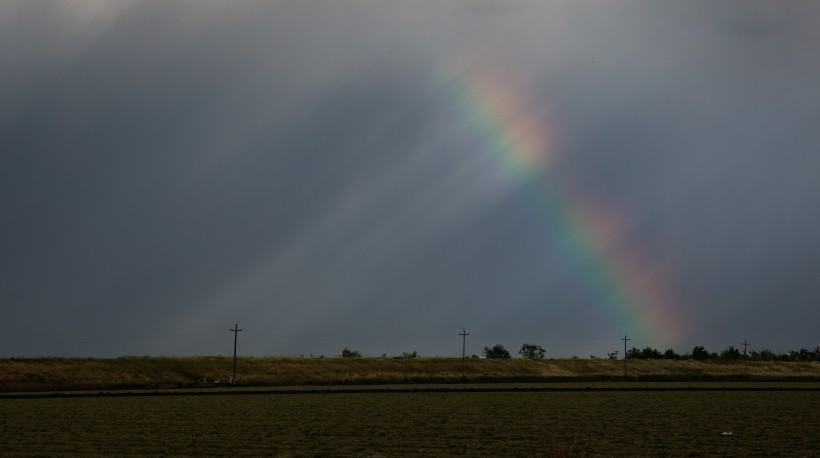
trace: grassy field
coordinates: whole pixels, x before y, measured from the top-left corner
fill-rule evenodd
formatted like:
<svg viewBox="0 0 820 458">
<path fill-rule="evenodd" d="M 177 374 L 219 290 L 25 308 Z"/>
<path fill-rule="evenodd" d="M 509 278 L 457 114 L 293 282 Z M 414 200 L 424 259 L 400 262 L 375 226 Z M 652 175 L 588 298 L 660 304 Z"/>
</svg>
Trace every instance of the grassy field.
<svg viewBox="0 0 820 458">
<path fill-rule="evenodd" d="M 279 456 L 431 456 L 454 455 L 489 456 L 817 456 L 820 449 L 820 398 L 817 391 L 546 392 L 542 393 L 500 392 L 410 392 L 312 393 L 203 396 L 73 397 L 50 399 L 0 399 L 0 456 L 124 455 Z"/>
<path fill-rule="evenodd" d="M 515 359 L 501 360 L 467 359 L 465 366 L 460 358 L 425 358 L 403 359 L 379 358 L 293 358 L 267 357 L 263 358 L 240 358 L 237 371 L 238 384 L 244 386 L 275 386 L 298 385 L 427 383 L 445 383 L 462 382 L 462 369 L 468 382 L 539 382 L 585 380 L 623 380 L 623 362 L 587 359 L 545 360 L 538 361 Z M 143 388 L 176 388 L 196 386 L 198 378 L 223 379 L 232 375 L 232 359 L 227 357 L 131 357 L 111 359 L 34 358 L 30 359 L 0 358 L 0 392 L 62 390 Z M 749 362 L 748 377 L 744 377 L 743 362 L 706 361 L 635 360 L 628 362 L 628 376 L 634 380 L 690 381 L 705 380 L 820 380 L 820 362 Z"/>
<path fill-rule="evenodd" d="M 0 359 L 0 456 L 136 455 L 275 456 L 446 456 L 818 456 L 820 445 L 820 363 L 750 362 L 746 378 L 743 363 L 679 361 L 628 361 L 630 381 L 623 381 L 623 362 L 595 360 L 466 360 L 450 358 L 241 358 L 238 365 L 238 386 L 197 388 L 198 378 L 220 379 L 232 374 L 232 359 L 223 357 L 194 358 L 38 359 Z"/>
</svg>

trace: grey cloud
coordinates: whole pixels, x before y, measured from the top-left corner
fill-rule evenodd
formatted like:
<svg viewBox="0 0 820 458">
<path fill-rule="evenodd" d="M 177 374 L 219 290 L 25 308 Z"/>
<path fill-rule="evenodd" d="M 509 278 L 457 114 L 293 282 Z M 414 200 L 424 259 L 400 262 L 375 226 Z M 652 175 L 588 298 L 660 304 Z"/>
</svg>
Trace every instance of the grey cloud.
<svg viewBox="0 0 820 458">
<path fill-rule="evenodd" d="M 560 355 L 610 352 L 624 330 L 583 270 L 591 261 L 569 259 L 553 220 L 536 195 L 548 187 L 559 196 L 601 201 L 626 224 L 613 246 L 639 246 L 648 260 L 675 273 L 670 285 L 695 327 L 675 347 L 684 352 L 697 343 L 715 349 L 745 338 L 761 341 L 776 350 L 812 345 L 820 289 L 811 281 L 820 264 L 817 246 L 817 108 L 812 97 L 820 80 L 815 7 L 795 1 L 781 8 L 760 2 L 686 4 L 537 2 L 495 3 L 238 2 L 230 4 L 87 2 L 75 12 L 44 2 L 5 2 L 0 12 L 0 103 L 0 111 L 1 301 L 7 321 L 38 332 L 34 344 L 12 329 L 0 341 L 3 354 L 117 354 L 220 353 L 227 350 L 221 338 L 234 319 L 248 324 L 243 349 L 249 354 L 332 354 L 349 343 L 370 354 L 416 350 L 424 354 L 455 354 L 462 325 L 472 332 L 474 346 L 542 341 Z M 506 171 L 454 93 L 464 81 L 486 66 L 499 66 L 553 122 L 560 155 L 554 167 L 526 180 Z M 78 337 L 89 325 L 112 330 L 85 341 Z"/>
</svg>

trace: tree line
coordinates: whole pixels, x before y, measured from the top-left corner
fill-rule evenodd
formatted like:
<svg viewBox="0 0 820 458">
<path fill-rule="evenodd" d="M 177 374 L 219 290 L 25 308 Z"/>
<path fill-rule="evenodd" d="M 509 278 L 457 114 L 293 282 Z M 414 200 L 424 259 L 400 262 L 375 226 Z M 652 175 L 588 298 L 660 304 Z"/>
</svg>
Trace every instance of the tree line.
<svg viewBox="0 0 820 458">
<path fill-rule="evenodd" d="M 651 347 L 647 347 L 640 349 L 634 347 L 627 352 L 627 358 L 632 359 L 680 359 L 703 360 L 740 360 L 744 356 L 741 350 L 732 346 L 718 352 L 710 352 L 702 346 L 695 346 L 690 353 L 678 354 L 672 349 L 668 349 L 663 352 Z M 785 353 L 778 354 L 766 349 L 758 351 L 749 351 L 746 356 L 749 360 L 768 361 L 820 361 L 820 345 L 814 351 L 803 348 L 797 351 L 789 351 Z"/>
<path fill-rule="evenodd" d="M 662 352 L 654 348 L 648 346 L 642 349 L 634 347 L 627 351 L 627 359 L 666 359 L 677 360 L 681 359 L 700 360 L 740 360 L 744 356 L 740 349 L 731 346 L 719 352 L 709 352 L 702 346 L 695 346 L 690 353 L 679 354 L 670 348 Z M 749 351 L 746 356 L 749 360 L 768 361 L 820 361 L 820 345 L 812 351 L 805 348 L 795 351 L 790 351 L 786 353 L 778 354 L 766 349 L 759 351 Z M 523 344 L 518 353 L 519 357 L 531 359 L 544 359 L 545 351 L 540 345 Z M 492 347 L 484 347 L 483 354 L 486 358 L 511 358 L 511 354 L 502 345 L 498 344 Z M 617 352 L 608 354 L 609 359 L 616 359 Z"/>
<path fill-rule="evenodd" d="M 642 359 L 646 360 L 655 359 L 684 360 L 722 360 L 726 361 L 741 360 L 744 356 L 740 349 L 731 346 L 719 352 L 709 352 L 702 346 L 694 346 L 691 352 L 680 354 L 669 348 L 662 352 L 654 348 L 648 346 L 642 349 L 634 347 L 627 351 L 627 359 Z M 747 359 L 757 361 L 820 361 L 820 345 L 813 350 L 804 349 L 778 354 L 766 349 L 758 351 L 751 351 L 746 355 Z M 518 357 L 526 359 L 544 359 L 547 351 L 539 345 L 526 343 L 519 348 Z M 511 354 L 502 344 L 497 344 L 491 347 L 484 347 L 482 353 L 485 358 L 494 359 L 503 359 L 512 358 Z M 346 348 L 341 353 L 341 357 L 361 357 L 362 355 L 357 351 Z M 404 359 L 419 357 L 417 352 L 412 351 L 393 358 Z M 607 355 L 609 359 L 617 359 L 617 351 Z M 476 354 L 471 358 L 479 358 Z"/>
</svg>

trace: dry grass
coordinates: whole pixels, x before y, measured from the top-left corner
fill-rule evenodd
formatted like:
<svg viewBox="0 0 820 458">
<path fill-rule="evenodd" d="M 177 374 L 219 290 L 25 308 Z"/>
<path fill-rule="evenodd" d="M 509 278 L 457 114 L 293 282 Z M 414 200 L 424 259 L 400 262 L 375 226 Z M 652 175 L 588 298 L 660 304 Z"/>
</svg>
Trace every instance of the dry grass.
<svg viewBox="0 0 820 458">
<path fill-rule="evenodd" d="M 462 369 L 468 382 L 530 382 L 618 380 L 623 378 L 624 362 L 586 359 L 536 361 L 515 359 L 503 360 L 468 359 L 465 365 L 460 358 L 426 358 L 404 359 L 376 358 L 299 358 L 261 357 L 238 359 L 237 381 L 244 386 L 270 386 L 403 383 L 452 383 L 462 381 Z M 211 380 L 229 377 L 232 372 L 232 359 L 228 357 L 130 357 L 111 359 L 72 359 L 66 358 L 0 359 L 0 391 L 86 390 L 120 388 L 176 388 L 196 386 L 197 380 L 204 377 Z M 743 362 L 644 360 L 628 361 L 628 374 L 630 379 L 645 381 L 745 380 Z M 820 362 L 767 362 L 748 363 L 748 378 L 752 380 L 801 380 L 820 381 Z"/>
</svg>

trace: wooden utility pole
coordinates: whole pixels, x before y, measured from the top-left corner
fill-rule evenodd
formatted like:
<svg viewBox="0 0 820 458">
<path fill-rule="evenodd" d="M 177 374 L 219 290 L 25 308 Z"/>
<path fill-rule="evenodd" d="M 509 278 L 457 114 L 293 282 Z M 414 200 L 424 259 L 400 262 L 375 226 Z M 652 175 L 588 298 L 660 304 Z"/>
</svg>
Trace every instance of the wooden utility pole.
<svg viewBox="0 0 820 458">
<path fill-rule="evenodd" d="M 458 334 L 463 337 L 462 341 L 463 339 L 462 350 L 462 357 L 463 365 L 462 378 L 465 379 L 466 377 L 466 336 L 470 334 L 465 332 L 467 331 L 463 328 L 461 333 Z"/>
<path fill-rule="evenodd" d="M 234 342 L 233 365 L 233 374 L 231 382 L 235 385 L 236 381 L 236 374 L 237 342 L 238 332 L 243 330 L 238 328 L 238 321 L 237 321 L 234 328 L 228 330 L 234 333 Z"/>
<path fill-rule="evenodd" d="M 624 341 L 624 379 L 628 378 L 627 377 L 627 354 L 628 356 L 627 349 L 627 341 L 631 340 L 632 339 L 628 337 L 626 333 L 624 337 L 625 338 L 619 339 Z"/>
<path fill-rule="evenodd" d="M 747 348 L 750 343 L 749 343 L 746 338 L 743 343 L 744 349 L 743 356 L 744 354 L 744 377 L 748 376 L 747 369 L 748 358 L 747 355 Z"/>
</svg>

